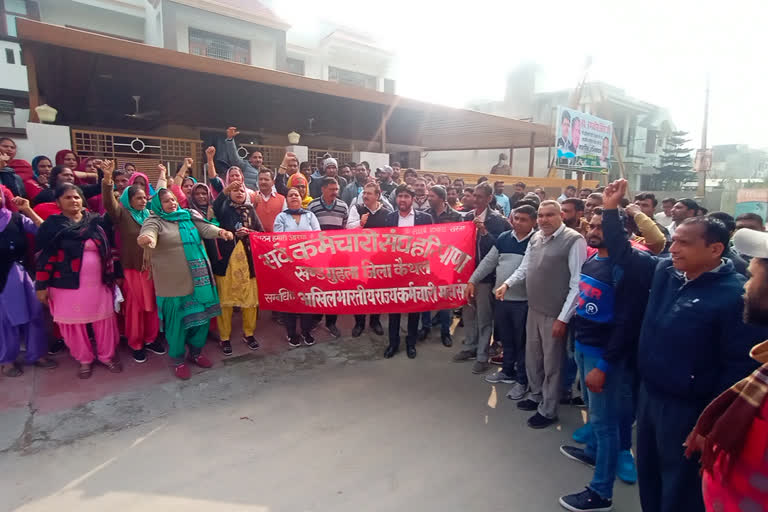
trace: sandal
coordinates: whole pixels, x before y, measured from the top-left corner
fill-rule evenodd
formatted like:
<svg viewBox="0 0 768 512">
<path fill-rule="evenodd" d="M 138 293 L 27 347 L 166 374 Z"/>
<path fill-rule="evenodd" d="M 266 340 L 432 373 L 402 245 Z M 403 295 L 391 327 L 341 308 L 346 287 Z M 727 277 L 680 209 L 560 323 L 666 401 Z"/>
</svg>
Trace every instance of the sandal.
<svg viewBox="0 0 768 512">
<path fill-rule="evenodd" d="M 42 357 L 35 362 L 34 365 L 36 367 L 50 370 L 54 369 L 58 367 L 58 363 L 54 360 L 50 358 L 46 357 Z"/>
<path fill-rule="evenodd" d="M 77 376 L 81 379 L 88 379 L 91 377 L 92 373 L 92 364 L 82 365 L 82 363 L 78 370 Z"/>
<path fill-rule="evenodd" d="M 108 362 L 109 363 L 104 363 L 104 364 L 111 373 L 121 373 L 123 370 L 122 364 L 121 364 L 120 360 L 115 358 Z"/>
<path fill-rule="evenodd" d="M 2 369 L 1 371 L 3 375 L 10 378 L 14 378 L 23 375 L 23 371 L 20 364 L 16 362 L 7 365 L 2 365 Z"/>
</svg>

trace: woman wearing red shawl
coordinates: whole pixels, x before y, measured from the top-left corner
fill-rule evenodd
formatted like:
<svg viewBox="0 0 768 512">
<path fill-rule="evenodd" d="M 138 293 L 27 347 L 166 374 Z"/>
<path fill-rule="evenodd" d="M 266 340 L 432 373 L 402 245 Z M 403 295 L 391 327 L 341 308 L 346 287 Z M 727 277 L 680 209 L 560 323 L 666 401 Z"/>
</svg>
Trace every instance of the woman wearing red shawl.
<svg viewBox="0 0 768 512">
<path fill-rule="evenodd" d="M 223 181 L 219 177 L 216 171 L 214 158 L 215 154 L 215 147 L 211 146 L 206 149 L 208 175 L 211 188 L 215 192 L 214 197 L 218 196 L 224 189 L 234 182 L 244 183 L 244 177 L 241 168 L 237 166 L 232 166 L 228 168 Z M 246 187 L 246 192 L 252 204 L 256 201 L 256 192 Z"/>
<path fill-rule="evenodd" d="M 9 159 L 5 166 L 12 168 L 16 175 L 20 177 L 23 182 L 30 178 L 34 178 L 34 174 L 32 166 L 25 160 L 16 158 L 17 152 L 17 147 L 15 143 L 12 139 L 3 136 L 0 140 L 0 153 L 8 155 Z"/>
<path fill-rule="evenodd" d="M 75 153 L 69 149 L 64 149 L 57 152 L 55 158 L 55 162 L 56 166 L 65 166 L 69 168 L 74 172 L 77 184 L 86 183 L 95 183 L 97 178 L 97 172 L 95 166 L 91 166 L 92 173 L 86 172 L 86 166 L 91 159 L 87 159 L 80 161 Z"/>
</svg>

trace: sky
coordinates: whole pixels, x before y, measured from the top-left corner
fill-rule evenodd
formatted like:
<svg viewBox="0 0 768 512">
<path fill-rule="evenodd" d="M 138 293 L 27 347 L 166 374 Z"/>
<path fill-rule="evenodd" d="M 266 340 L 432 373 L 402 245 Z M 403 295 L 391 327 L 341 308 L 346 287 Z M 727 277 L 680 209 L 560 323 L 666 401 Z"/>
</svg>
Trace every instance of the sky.
<svg viewBox="0 0 768 512">
<path fill-rule="evenodd" d="M 574 88 L 581 79 L 588 56 L 592 60 L 587 79 L 603 81 L 626 90 L 630 96 L 667 108 L 678 129 L 688 131 L 692 147 L 700 147 L 706 77 L 710 77 L 710 105 L 708 146 L 720 144 L 743 144 L 768 149 L 768 133 L 763 120 L 768 118 L 768 27 L 768 0 L 580 0 L 476 0 L 469 2 L 442 0 L 390 0 L 383 2 L 360 0 L 272 0 L 273 9 L 297 30 L 308 29 L 317 19 L 329 20 L 368 34 L 396 55 L 392 72 L 399 95 L 461 108 L 473 100 L 503 100 L 506 74 L 520 64 L 534 62 L 541 71 L 540 91 Z"/>
</svg>

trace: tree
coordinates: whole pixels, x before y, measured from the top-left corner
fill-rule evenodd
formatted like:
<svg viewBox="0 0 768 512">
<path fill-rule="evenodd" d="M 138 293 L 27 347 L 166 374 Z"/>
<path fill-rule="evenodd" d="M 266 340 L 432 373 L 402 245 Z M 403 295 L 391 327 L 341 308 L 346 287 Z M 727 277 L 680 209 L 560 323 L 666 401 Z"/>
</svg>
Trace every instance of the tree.
<svg viewBox="0 0 768 512">
<path fill-rule="evenodd" d="M 677 131 L 672 133 L 663 149 L 663 153 L 660 157 L 660 164 L 656 169 L 660 172 L 652 177 L 653 184 L 653 188 L 657 190 L 670 190 L 679 189 L 684 182 L 692 180 L 695 176 L 695 172 L 692 171 L 692 160 L 691 155 L 692 149 L 685 147 L 690 140 L 686 138 L 687 132 L 681 131 Z"/>
</svg>

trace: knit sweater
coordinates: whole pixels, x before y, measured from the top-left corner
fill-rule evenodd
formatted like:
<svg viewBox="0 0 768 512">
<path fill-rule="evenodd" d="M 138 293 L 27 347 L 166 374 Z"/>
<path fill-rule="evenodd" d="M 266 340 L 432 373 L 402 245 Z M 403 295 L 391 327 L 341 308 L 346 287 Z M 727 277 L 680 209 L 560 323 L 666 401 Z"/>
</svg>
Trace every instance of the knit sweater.
<svg viewBox="0 0 768 512">
<path fill-rule="evenodd" d="M 150 245 L 151 250 L 152 274 L 157 295 L 161 297 L 176 297 L 185 296 L 193 293 L 193 282 L 182 244 L 178 223 L 167 221 L 153 214 L 144 223 L 140 231 L 140 235 L 148 235 L 152 240 Z M 193 216 L 192 219 L 202 239 L 216 239 L 220 229 L 212 224 Z"/>
<path fill-rule="evenodd" d="M 283 211 L 285 207 L 285 198 L 283 195 L 276 193 L 271 194 L 266 201 L 260 193 L 256 193 L 256 200 L 254 203 L 256 214 L 266 232 L 272 232 L 277 215 Z"/>
<path fill-rule="evenodd" d="M 521 240 L 517 239 L 514 231 L 510 230 L 503 233 L 498 237 L 494 245 L 482 260 L 468 281 L 474 284 L 481 282 L 490 274 L 495 273 L 495 288 L 497 288 L 509 278 L 520 265 L 525 254 L 530 239 L 534 232 L 533 230 Z M 507 291 L 504 297 L 504 301 L 527 301 L 525 280 L 514 283 Z"/>
</svg>

